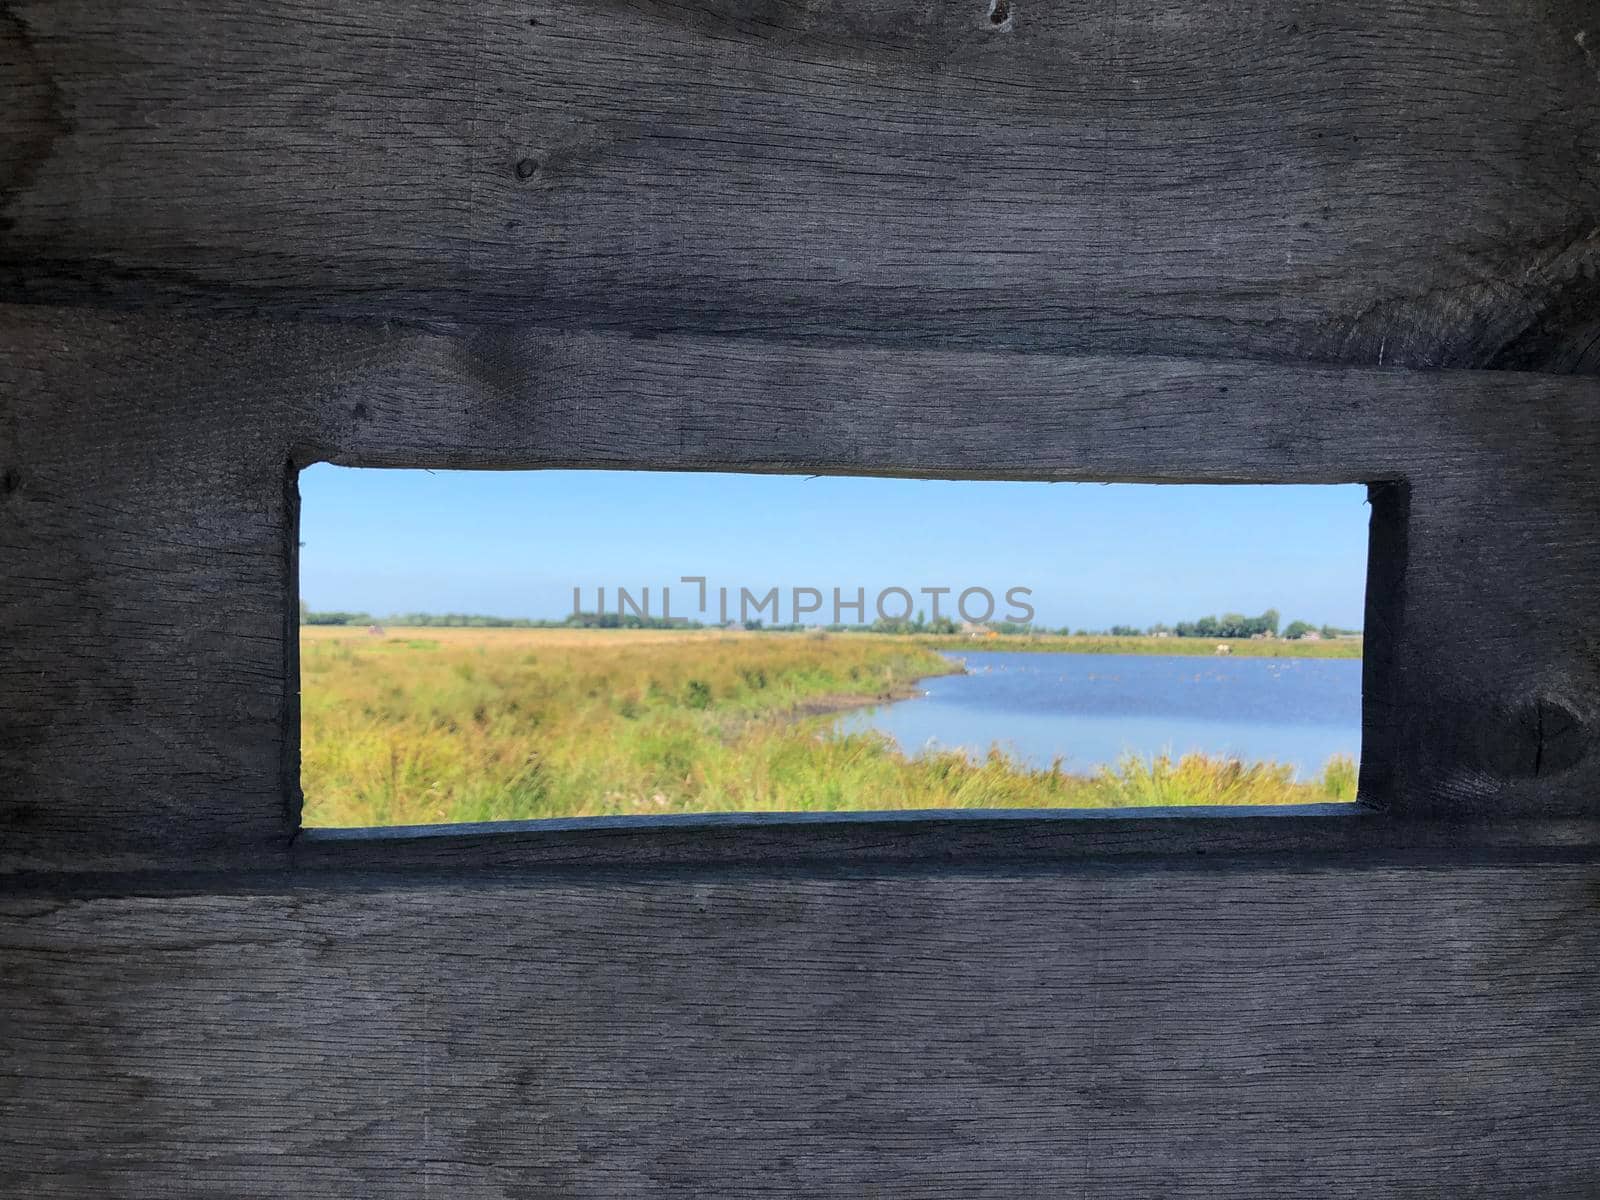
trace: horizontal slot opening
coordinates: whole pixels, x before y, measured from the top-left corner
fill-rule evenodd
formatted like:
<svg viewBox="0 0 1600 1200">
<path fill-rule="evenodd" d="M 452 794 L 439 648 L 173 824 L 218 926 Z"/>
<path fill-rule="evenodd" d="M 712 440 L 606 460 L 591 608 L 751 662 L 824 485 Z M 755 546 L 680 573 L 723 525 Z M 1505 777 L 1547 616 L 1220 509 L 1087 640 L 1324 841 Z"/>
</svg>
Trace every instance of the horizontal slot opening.
<svg viewBox="0 0 1600 1200">
<path fill-rule="evenodd" d="M 437 472 L 316 466 L 301 473 L 301 771 L 305 826 L 346 827 L 686 813 L 1316 804 L 1353 801 L 1359 752 L 1367 527 L 1364 486 L 1094 484 L 618 471 Z"/>
</svg>

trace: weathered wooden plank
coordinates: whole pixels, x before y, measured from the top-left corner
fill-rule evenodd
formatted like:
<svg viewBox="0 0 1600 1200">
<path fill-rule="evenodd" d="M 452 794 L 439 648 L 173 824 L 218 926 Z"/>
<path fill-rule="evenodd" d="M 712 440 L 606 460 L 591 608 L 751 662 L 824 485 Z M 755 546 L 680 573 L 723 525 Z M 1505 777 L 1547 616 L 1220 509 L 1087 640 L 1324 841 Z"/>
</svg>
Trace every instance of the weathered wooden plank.
<svg viewBox="0 0 1600 1200">
<path fill-rule="evenodd" d="M 1535 472 L 1557 488 L 1567 475 L 1589 482 L 1588 447 L 1600 439 L 1600 385 L 1588 379 L 1503 372 L 1375 369 L 1125 356 L 891 349 L 736 338 L 565 333 L 515 325 L 442 332 L 261 324 L 260 337 L 292 331 L 325 356 L 320 389 L 305 411 L 300 459 L 375 466 L 574 467 L 779 471 L 1174 482 L 1408 482 L 1414 493 L 1486 470 Z"/>
<path fill-rule="evenodd" d="M 1600 22 L 1589 0 L 1128 1 L 1110 6 L 1009 2 L 995 25 L 990 0 L 669 4 L 651 0 L 351 0 L 334 10 L 300 0 L 7 1 L 0 10 L 0 61 L 17 84 L 0 116 L 0 298 L 487 319 L 628 329 L 869 340 L 881 343 L 1593 371 L 1599 364 Z"/>
<path fill-rule="evenodd" d="M 384 371 L 351 382 L 342 399 L 318 407 L 322 424 L 299 454 L 353 465 L 678 467 L 1113 480 L 1300 482 L 1375 481 L 1364 681 L 1363 795 L 1401 812 L 1455 816 L 1589 813 L 1600 791 L 1600 655 L 1588 615 L 1600 604 L 1600 478 L 1591 449 L 1600 443 L 1600 396 L 1590 381 L 1481 372 L 1419 372 L 1176 360 L 810 346 L 732 339 L 546 333 L 504 327 L 459 338 L 399 332 Z"/>
<path fill-rule="evenodd" d="M 290 801 L 299 768 L 284 737 L 293 720 L 294 666 L 291 493 L 282 414 L 271 405 L 296 379 L 293 356 L 275 353 L 272 337 L 221 325 L 179 331 L 138 319 L 95 321 L 93 334 L 31 311 L 0 329 L 0 701 L 0 860 L 11 864 L 137 867 L 162 861 L 204 864 L 283 851 L 298 820 Z"/>
<path fill-rule="evenodd" d="M 0 1191 L 29 1195 L 579 1195 L 1591 1196 L 1600 1165 L 1599 865 L 1600 509 L 1597 384 L 1543 375 L 1267 367 L 1241 358 L 1588 372 L 1600 367 L 1600 24 L 1588 0 L 1063 6 L 762 0 L 689 8 L 642 0 L 147 3 L 0 0 L 0 298 L 76 306 L 0 308 Z M 293 468 L 318 460 L 390 466 L 724 468 L 1017 478 L 1373 482 L 1362 810 L 1335 813 L 709 819 L 296 837 Z M 136 306 L 338 319 L 321 324 L 114 315 Z"/>
<path fill-rule="evenodd" d="M 293 843 L 293 866 L 335 875 L 413 869 L 471 871 L 538 869 L 633 872 L 665 869 L 730 870 L 774 866 L 815 870 L 916 869 L 1160 858 L 1176 864 L 1256 859 L 1336 866 L 1355 856 L 1368 863 L 1389 855 L 1403 861 L 1460 864 L 1486 855 L 1499 861 L 1561 861 L 1593 855 L 1600 846 L 1600 822 L 1592 818 L 1546 819 L 1408 820 L 1366 805 L 1330 804 L 1255 808 L 1159 808 L 1108 810 L 957 810 L 881 813 L 706 814 L 656 818 L 577 818 L 439 826 L 302 830 Z M 17 876 L 17 885 L 42 877 Z"/>
<path fill-rule="evenodd" d="M 810 346 L 739 339 L 562 334 L 515 328 L 459 332 L 246 320 L 193 320 L 21 306 L 0 313 L 0 625 L 0 735 L 8 770 L 0 774 L 0 870 L 287 863 L 296 816 L 292 466 L 320 459 L 391 466 L 727 468 L 1053 479 L 1385 481 L 1376 495 L 1366 685 L 1363 795 L 1398 813 L 1456 820 L 1593 817 L 1600 790 L 1600 661 L 1590 617 L 1600 606 L 1600 491 L 1592 449 L 1600 440 L 1594 381 L 1508 372 L 1420 372 L 1173 360 Z"/>
<path fill-rule="evenodd" d="M 1600 1059 L 1600 869 L 1596 865 L 1201 871 L 1117 868 L 835 879 L 781 872 L 720 879 L 666 874 L 634 880 L 397 881 L 351 888 L 295 884 L 237 895 L 3 898 L 0 923 L 0 1189 L 15 1195 L 613 1197 L 699 1196 L 1118 1197 L 1591 1197 L 1600 1164 L 1593 1064 Z"/>
</svg>

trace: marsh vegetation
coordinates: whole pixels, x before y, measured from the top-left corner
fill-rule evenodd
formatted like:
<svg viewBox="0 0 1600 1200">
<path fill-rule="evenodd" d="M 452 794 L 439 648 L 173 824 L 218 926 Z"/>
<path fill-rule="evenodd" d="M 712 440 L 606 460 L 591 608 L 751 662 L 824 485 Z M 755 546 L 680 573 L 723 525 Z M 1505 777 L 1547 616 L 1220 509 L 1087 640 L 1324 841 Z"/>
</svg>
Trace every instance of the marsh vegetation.
<svg viewBox="0 0 1600 1200">
<path fill-rule="evenodd" d="M 1355 763 L 1336 758 L 1315 782 L 1297 782 L 1290 767 L 1206 757 L 1127 759 L 1087 774 L 1028 766 L 997 749 L 976 758 L 954 751 L 906 756 L 880 733 L 838 733 L 831 724 L 840 710 L 913 694 L 917 680 L 961 669 L 926 639 L 869 635 L 517 629 L 390 630 L 383 636 L 329 627 L 302 632 L 302 773 L 306 825 L 390 825 L 572 816 L 685 812 L 1303 803 L 1354 799 Z"/>
</svg>

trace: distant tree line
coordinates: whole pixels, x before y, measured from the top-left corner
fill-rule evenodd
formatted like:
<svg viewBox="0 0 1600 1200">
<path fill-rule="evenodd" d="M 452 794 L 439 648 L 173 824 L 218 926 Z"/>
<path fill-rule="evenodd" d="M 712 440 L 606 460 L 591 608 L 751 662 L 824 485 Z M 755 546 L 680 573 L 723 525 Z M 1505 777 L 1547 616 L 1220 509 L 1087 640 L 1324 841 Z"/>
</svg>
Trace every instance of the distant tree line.
<svg viewBox="0 0 1600 1200">
<path fill-rule="evenodd" d="M 631 615 L 621 616 L 614 613 L 575 613 L 561 619 L 513 618 L 479 614 L 447 613 L 399 613 L 378 617 L 366 612 L 318 611 L 302 608 L 301 623 L 306 625 L 351 626 L 393 625 L 399 627 L 536 628 L 702 628 L 701 623 Z"/>
<path fill-rule="evenodd" d="M 302 610 L 300 619 L 302 624 L 339 626 L 360 625 L 371 625 L 374 619 L 368 613 L 336 611 L 321 612 Z"/>
<path fill-rule="evenodd" d="M 344 626 L 392 625 L 404 627 L 663 629 L 707 629 L 702 622 L 608 612 L 579 612 L 560 619 L 512 618 L 460 613 L 398 613 L 379 618 L 364 612 L 314 611 L 302 605 L 301 622 L 307 625 Z M 1280 613 L 1272 608 L 1252 618 L 1236 613 L 1207 616 L 1169 626 L 1159 623 L 1145 628 L 1116 624 L 1105 630 L 1066 627 L 1054 628 L 1031 622 L 994 621 L 983 627 L 1003 636 L 1110 636 L 1115 637 L 1174 636 L 1182 638 L 1235 639 L 1279 635 Z M 882 619 L 858 625 L 832 624 L 822 627 L 833 633 L 862 632 L 925 635 L 955 635 L 963 628 L 946 615 L 928 621 L 920 610 L 913 619 L 898 620 Z M 1326 624 L 1319 626 L 1297 619 L 1282 629 L 1284 639 L 1301 639 L 1312 633 L 1325 639 L 1358 635 L 1360 631 Z M 783 632 L 813 628 L 799 623 L 767 625 L 756 619 L 741 627 L 750 631 Z"/>
<path fill-rule="evenodd" d="M 1299 639 L 1316 632 L 1321 638 L 1330 639 L 1347 636 L 1358 636 L 1362 631 L 1358 629 L 1348 629 L 1326 624 L 1318 627 L 1304 621 L 1297 620 L 1290 623 L 1285 629 L 1283 635 L 1287 639 Z"/>
<path fill-rule="evenodd" d="M 1279 636 L 1280 614 L 1276 609 L 1268 609 L 1259 616 L 1249 617 L 1235 613 L 1226 613 L 1221 616 L 1207 616 L 1194 621 L 1179 621 L 1170 631 L 1174 636 L 1212 638 L 1248 638 L 1258 636 Z M 1360 634 L 1360 630 L 1340 628 L 1327 623 L 1319 627 L 1302 620 L 1294 620 L 1282 629 L 1281 636 L 1289 640 L 1298 640 L 1312 633 L 1327 639 Z M 1152 627 L 1151 633 L 1159 631 L 1165 627 Z"/>
<path fill-rule="evenodd" d="M 698 629 L 706 627 L 701 622 L 675 618 L 671 619 L 641 615 L 632 613 L 621 615 L 615 612 L 582 612 L 569 615 L 561 621 L 547 622 L 550 627 L 621 629 Z"/>
<path fill-rule="evenodd" d="M 1180 621 L 1172 628 L 1176 637 L 1230 638 L 1248 638 L 1260 635 L 1276 637 L 1279 629 L 1280 615 L 1277 609 L 1268 609 L 1258 617 L 1250 617 L 1236 613 L 1225 613 L 1221 617 L 1207 616 L 1191 622 Z"/>
</svg>

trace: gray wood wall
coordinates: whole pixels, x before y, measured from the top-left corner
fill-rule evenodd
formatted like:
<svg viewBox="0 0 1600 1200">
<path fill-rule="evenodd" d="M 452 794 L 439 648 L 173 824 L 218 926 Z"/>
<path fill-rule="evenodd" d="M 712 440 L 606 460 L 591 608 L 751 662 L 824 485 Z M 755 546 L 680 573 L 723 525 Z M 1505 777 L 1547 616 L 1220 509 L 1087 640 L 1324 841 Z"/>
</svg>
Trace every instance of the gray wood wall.
<svg viewBox="0 0 1600 1200">
<path fill-rule="evenodd" d="M 1590 1 L 1059 4 L 901 3 L 299 2 L 0 0 L 0 871 L 0 1190 L 24 1196 L 1269 1196 L 1591 1196 L 1600 1173 L 1600 753 L 1600 13 Z M 599 821 L 360 834 L 298 833 L 295 471 L 316 460 L 374 466 L 707 468 L 1053 479 L 1368 482 L 1373 503 L 1361 806 L 1348 810 Z"/>
</svg>

